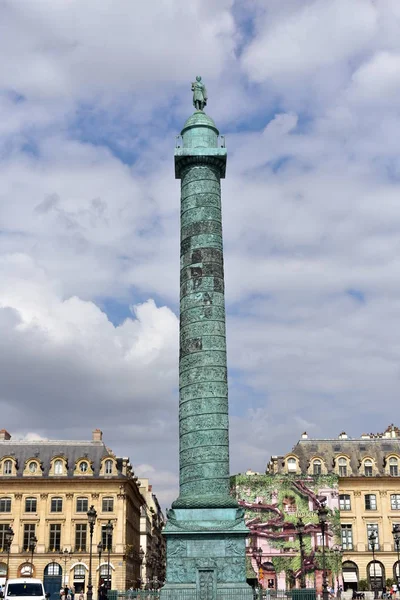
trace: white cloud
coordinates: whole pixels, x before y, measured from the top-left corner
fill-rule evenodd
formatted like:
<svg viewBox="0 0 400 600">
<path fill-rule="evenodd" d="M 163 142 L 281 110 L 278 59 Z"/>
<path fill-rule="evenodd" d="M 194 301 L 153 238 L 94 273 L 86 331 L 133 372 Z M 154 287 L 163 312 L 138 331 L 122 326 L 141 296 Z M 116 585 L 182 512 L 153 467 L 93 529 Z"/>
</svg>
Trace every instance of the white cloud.
<svg viewBox="0 0 400 600">
<path fill-rule="evenodd" d="M 6 33 L 0 42 L 1 111 L 0 138 L 0 397 L 6 428 L 23 436 L 30 430 L 45 438 L 87 438 L 94 426 L 103 428 L 106 444 L 138 465 L 137 472 L 150 477 L 164 505 L 177 497 L 177 320 L 175 316 L 179 286 L 179 184 L 173 177 L 173 139 L 190 111 L 190 82 L 199 71 L 209 87 L 209 111 L 226 137 L 229 155 L 223 194 L 229 358 L 231 375 L 232 470 L 263 469 L 270 455 L 286 451 L 306 427 L 311 435 L 335 435 L 344 428 L 355 435 L 363 429 L 384 428 L 396 406 L 400 359 L 394 324 L 400 319 L 399 244 L 400 121 L 398 111 L 400 37 L 398 0 L 354 1 L 350 11 L 346 0 L 323 3 L 312 0 L 233 2 L 166 0 L 137 5 L 100 0 L 95 14 L 89 4 L 57 2 L 5 2 L 2 15 Z M 136 306 L 127 320 L 107 307 L 107 301 Z"/>
</svg>

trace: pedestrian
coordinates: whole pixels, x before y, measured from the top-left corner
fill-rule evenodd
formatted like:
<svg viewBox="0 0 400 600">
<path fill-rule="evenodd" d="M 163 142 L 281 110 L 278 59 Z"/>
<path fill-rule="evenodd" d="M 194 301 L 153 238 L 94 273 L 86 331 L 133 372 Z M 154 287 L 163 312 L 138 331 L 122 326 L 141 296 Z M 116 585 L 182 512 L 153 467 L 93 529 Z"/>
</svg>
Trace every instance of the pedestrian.
<svg viewBox="0 0 400 600">
<path fill-rule="evenodd" d="M 82 589 L 79 595 L 79 600 L 85 600 L 83 591 Z"/>
</svg>

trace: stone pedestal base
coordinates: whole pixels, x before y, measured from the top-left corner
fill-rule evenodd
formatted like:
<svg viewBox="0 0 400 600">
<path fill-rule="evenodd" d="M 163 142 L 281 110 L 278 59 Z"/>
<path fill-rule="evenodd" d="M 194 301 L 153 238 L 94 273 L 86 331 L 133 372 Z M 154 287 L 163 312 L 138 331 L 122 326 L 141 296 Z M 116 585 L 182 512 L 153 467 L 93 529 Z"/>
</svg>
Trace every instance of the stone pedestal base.
<svg viewBox="0 0 400 600">
<path fill-rule="evenodd" d="M 245 549 L 245 540 L 248 534 L 244 521 L 243 508 L 197 508 L 195 509 L 177 509 L 168 511 L 168 520 L 164 533 L 167 543 L 167 567 L 166 584 L 161 591 L 161 600 L 252 600 L 252 588 L 246 584 Z"/>
</svg>

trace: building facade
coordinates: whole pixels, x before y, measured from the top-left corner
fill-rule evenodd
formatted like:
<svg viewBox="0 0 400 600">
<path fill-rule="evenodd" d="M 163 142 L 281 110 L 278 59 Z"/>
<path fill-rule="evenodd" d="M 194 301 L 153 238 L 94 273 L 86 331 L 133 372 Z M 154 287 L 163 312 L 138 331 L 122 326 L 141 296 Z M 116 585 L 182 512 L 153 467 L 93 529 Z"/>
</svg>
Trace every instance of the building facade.
<svg viewBox="0 0 400 600">
<path fill-rule="evenodd" d="M 138 484 L 140 491 L 146 502 L 141 508 L 140 529 L 140 544 L 142 556 L 140 580 L 142 587 L 157 589 L 165 581 L 165 540 L 162 533 L 165 523 L 164 516 L 156 496 L 152 490 L 152 486 L 147 478 L 142 478 Z"/>
<path fill-rule="evenodd" d="M 337 476 L 339 485 L 340 539 L 342 558 L 342 574 L 345 589 L 376 589 L 381 590 L 400 578 L 398 550 L 395 545 L 392 528 L 400 523 L 400 430 L 392 424 L 383 433 L 373 434 L 363 434 L 358 438 L 350 438 L 344 431 L 335 439 L 310 439 L 305 433 L 289 454 L 272 457 L 267 470 L 273 473 L 286 472 L 296 474 L 308 474 L 316 472 Z M 371 542 L 371 532 L 374 532 L 375 540 Z"/>
<path fill-rule="evenodd" d="M 140 512 L 145 503 L 128 458 L 117 458 L 103 443 L 101 430 L 95 430 L 91 441 L 14 441 L 6 430 L 0 430 L 0 549 L 3 554 L 0 564 L 0 576 L 4 580 L 8 571 L 8 577 L 33 576 L 44 580 L 45 586 L 55 600 L 62 584 L 72 586 L 76 591 L 87 590 L 89 574 L 89 548 L 92 541 L 92 579 L 94 592 L 102 582 L 114 589 L 126 589 L 132 585 L 136 586 L 140 576 Z M 91 539 L 87 513 L 92 505 L 97 514 Z M 8 553 L 6 535 L 10 526 L 14 534 Z M 112 533 L 106 531 L 107 524 L 112 526 Z"/>
<path fill-rule="evenodd" d="M 274 466 L 271 473 L 261 474 L 249 472 L 231 477 L 232 491 L 245 511 L 245 520 L 250 533 L 246 550 L 247 554 L 248 579 L 266 589 L 288 589 L 301 586 L 303 574 L 306 586 L 322 590 L 322 535 L 317 510 L 324 503 L 329 510 L 328 523 L 324 537 L 326 566 L 330 583 L 336 584 L 340 575 L 340 567 L 336 550 L 336 533 L 338 529 L 339 520 L 338 501 L 338 478 L 334 475 L 307 473 L 292 473 L 287 470 L 288 459 L 284 459 Z M 301 563 L 300 543 L 302 544 L 304 555 Z M 299 534 L 299 522 L 302 527 Z"/>
</svg>

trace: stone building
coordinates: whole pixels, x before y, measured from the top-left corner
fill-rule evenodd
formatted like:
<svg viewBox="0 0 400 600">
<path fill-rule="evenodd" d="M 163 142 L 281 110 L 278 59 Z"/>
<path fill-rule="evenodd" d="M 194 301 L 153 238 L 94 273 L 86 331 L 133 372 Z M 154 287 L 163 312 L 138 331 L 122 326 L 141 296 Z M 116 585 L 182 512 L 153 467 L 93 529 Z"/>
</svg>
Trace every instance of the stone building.
<svg viewBox="0 0 400 600">
<path fill-rule="evenodd" d="M 140 512 L 146 501 L 140 490 L 128 458 L 116 457 L 102 440 L 102 432 L 96 429 L 91 441 L 14 441 L 4 428 L 0 433 L 0 549 L 4 553 L 0 565 L 0 577 L 6 577 L 8 559 L 10 577 L 33 575 L 44 580 L 46 588 L 55 600 L 62 584 L 68 584 L 77 590 L 87 590 L 88 581 L 90 532 L 87 513 L 92 504 L 98 515 L 94 525 L 92 551 L 93 555 L 92 578 L 94 592 L 100 583 L 109 583 L 112 589 L 123 589 L 136 584 L 140 576 Z M 108 561 L 106 526 L 109 520 L 113 527 L 110 547 L 110 561 Z M 6 532 L 10 525 L 14 534 L 9 554 L 7 553 Z M 32 540 L 35 546 L 32 553 Z"/>
<path fill-rule="evenodd" d="M 163 584 L 165 577 L 165 540 L 162 535 L 162 531 L 165 524 L 164 517 L 157 498 L 153 492 L 152 487 L 147 478 L 140 478 L 139 486 L 140 492 L 147 502 L 141 507 L 140 530 L 140 544 L 143 557 L 141 567 L 141 583 L 143 587 L 152 588 L 156 588 Z"/>
<path fill-rule="evenodd" d="M 267 469 L 269 473 L 289 473 L 297 476 L 301 474 L 331 474 L 337 476 L 339 484 L 340 538 L 343 562 L 342 564 L 344 587 L 358 589 L 367 585 L 374 590 L 374 584 L 378 590 L 400 577 L 398 556 L 392 532 L 394 525 L 400 524 L 400 430 L 392 424 L 383 433 L 373 434 L 363 434 L 358 438 L 351 438 L 343 432 L 336 439 L 310 439 L 305 432 L 292 451 L 283 456 L 272 457 Z M 373 559 L 372 548 L 369 538 L 373 531 L 377 535 L 374 549 L 375 561 Z"/>
</svg>

